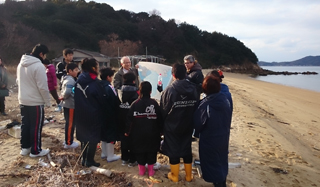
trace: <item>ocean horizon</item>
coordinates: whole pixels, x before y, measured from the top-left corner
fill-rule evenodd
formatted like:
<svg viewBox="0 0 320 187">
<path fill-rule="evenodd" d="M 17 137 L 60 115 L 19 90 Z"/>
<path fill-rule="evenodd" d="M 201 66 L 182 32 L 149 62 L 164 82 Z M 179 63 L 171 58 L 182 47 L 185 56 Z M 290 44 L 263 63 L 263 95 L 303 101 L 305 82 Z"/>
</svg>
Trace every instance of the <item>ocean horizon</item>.
<svg viewBox="0 0 320 187">
<path fill-rule="evenodd" d="M 260 76 L 254 77 L 255 79 L 267 82 L 269 82 L 283 85 L 295 87 L 310 90 L 320 92 L 320 66 L 261 66 L 261 68 L 273 71 L 280 72 L 284 71 L 293 72 L 305 72 L 309 71 L 312 72 L 316 72 L 319 74 L 315 75 L 304 75 L 300 74 L 296 75 L 274 75 Z"/>
</svg>

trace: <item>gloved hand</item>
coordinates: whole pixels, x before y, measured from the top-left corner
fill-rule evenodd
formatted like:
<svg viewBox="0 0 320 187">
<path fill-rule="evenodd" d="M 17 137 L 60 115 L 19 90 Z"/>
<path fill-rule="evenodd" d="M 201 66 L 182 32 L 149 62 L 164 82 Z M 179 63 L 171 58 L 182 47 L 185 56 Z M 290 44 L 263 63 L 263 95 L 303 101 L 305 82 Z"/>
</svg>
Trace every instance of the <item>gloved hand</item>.
<svg viewBox="0 0 320 187">
<path fill-rule="evenodd" d="M 162 86 L 157 85 L 157 90 L 161 93 L 163 90 L 163 86 L 161 85 Z"/>
</svg>

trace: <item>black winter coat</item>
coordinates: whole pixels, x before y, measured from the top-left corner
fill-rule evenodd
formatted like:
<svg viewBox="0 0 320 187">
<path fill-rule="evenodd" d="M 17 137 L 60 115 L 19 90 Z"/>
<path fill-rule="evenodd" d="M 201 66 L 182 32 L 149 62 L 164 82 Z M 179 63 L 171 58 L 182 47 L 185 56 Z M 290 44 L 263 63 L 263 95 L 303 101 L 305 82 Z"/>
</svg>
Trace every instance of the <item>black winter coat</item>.
<svg viewBox="0 0 320 187">
<path fill-rule="evenodd" d="M 74 100 L 75 102 L 75 113 L 74 117 L 76 128 L 76 136 L 78 140 L 82 142 L 99 143 L 101 139 L 101 128 L 103 124 L 103 114 L 104 116 L 103 104 L 104 100 L 103 95 L 103 89 L 100 84 L 98 79 L 92 79 L 87 71 L 80 74 L 80 75 L 76 83 L 75 88 Z"/>
<path fill-rule="evenodd" d="M 164 142 L 162 148 L 164 154 L 170 157 L 183 157 L 191 155 L 191 142 L 193 130 L 193 115 L 196 108 L 199 98 L 196 92 L 195 86 L 187 80 L 176 80 L 164 90 L 161 96 L 160 105 L 162 112 L 164 120 Z"/>
<path fill-rule="evenodd" d="M 126 133 L 129 134 L 130 145 L 131 147 L 130 151 L 136 153 L 140 153 L 155 152 L 159 151 L 160 145 L 160 134 L 162 127 L 162 119 L 161 112 L 160 108 L 158 104 L 155 100 L 148 97 L 144 97 L 133 102 L 128 113 L 127 118 L 127 128 Z"/>
<path fill-rule="evenodd" d="M 199 98 L 202 91 L 202 83 L 204 79 L 203 73 L 202 72 L 202 68 L 200 64 L 198 63 L 197 63 L 190 69 L 191 70 L 187 72 L 187 78 L 188 80 L 196 85 L 196 88 L 199 96 Z"/>
<path fill-rule="evenodd" d="M 195 131 L 195 136 L 200 137 L 199 142 L 199 154 L 201 162 L 201 168 L 203 175 L 204 180 L 208 182 L 222 182 L 226 179 L 228 172 L 228 151 L 230 131 L 232 111 L 231 110 L 230 103 L 227 98 L 223 93 L 219 92 L 219 93 L 210 95 L 205 98 L 201 101 L 199 106 L 194 115 Z"/>
<path fill-rule="evenodd" d="M 101 140 L 109 143 L 118 140 L 117 135 L 117 126 L 118 122 L 117 121 L 118 109 L 120 102 L 116 91 L 110 83 L 109 81 L 105 80 L 101 80 L 100 84 L 101 83 L 104 90 L 104 101 L 103 105 L 104 109 L 104 113 L 103 118 L 104 116 L 101 134 Z"/>
<path fill-rule="evenodd" d="M 131 105 L 133 101 L 134 101 L 139 98 L 138 92 L 137 94 L 138 89 L 134 84 L 130 85 L 126 84 L 122 86 L 120 91 L 121 93 L 121 100 L 120 98 L 121 103 L 119 104 L 118 121 L 118 135 L 120 139 L 124 136 L 126 125 L 126 121 L 127 117 L 126 117 L 129 111 Z"/>
</svg>

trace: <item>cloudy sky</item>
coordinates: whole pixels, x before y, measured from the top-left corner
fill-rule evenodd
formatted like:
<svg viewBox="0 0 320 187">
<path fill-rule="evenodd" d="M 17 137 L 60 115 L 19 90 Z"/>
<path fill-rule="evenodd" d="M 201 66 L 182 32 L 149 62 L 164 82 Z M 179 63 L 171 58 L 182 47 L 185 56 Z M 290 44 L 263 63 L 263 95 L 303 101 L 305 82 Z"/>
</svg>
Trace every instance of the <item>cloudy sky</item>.
<svg viewBox="0 0 320 187">
<path fill-rule="evenodd" d="M 133 0 L 98 0 L 95 2 L 107 3 L 116 10 L 125 9 L 136 13 L 141 12 L 149 12 L 155 9 L 161 13 L 161 17 L 166 20 L 170 19 L 174 19 L 181 22 L 186 22 L 196 26 L 201 30 L 205 30 L 209 32 L 217 31 L 236 38 L 241 41 L 255 53 L 260 61 L 264 61 L 271 62 L 275 61 L 279 62 L 296 60 L 311 55 L 313 56 L 320 55 L 320 0 L 267 0 L 226 0 L 222 1 L 214 0 Z"/>
<path fill-rule="evenodd" d="M 196 26 L 201 30 L 205 30 L 209 32 L 217 31 L 236 38 L 241 41 L 255 53 L 260 61 L 274 62 L 273 61 L 279 62 L 296 60 L 311 55 L 313 56 L 320 55 L 320 0 L 223 0 L 225 1 L 218 0 L 143 0 L 95 0 L 96 2 L 109 4 L 116 10 L 125 9 L 136 13 L 141 12 L 149 12 L 155 9 L 159 11 L 162 18 L 166 20 L 170 19 L 174 19 L 179 22 L 185 22 Z M 0 0 L 1 4 L 5 0 Z"/>
</svg>

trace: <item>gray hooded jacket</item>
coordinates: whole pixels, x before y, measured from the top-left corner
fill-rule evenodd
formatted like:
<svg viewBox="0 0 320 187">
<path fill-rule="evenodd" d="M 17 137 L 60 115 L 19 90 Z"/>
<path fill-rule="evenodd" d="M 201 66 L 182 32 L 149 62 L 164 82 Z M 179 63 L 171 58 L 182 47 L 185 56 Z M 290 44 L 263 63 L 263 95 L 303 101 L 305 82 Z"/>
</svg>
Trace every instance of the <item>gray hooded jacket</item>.
<svg viewBox="0 0 320 187">
<path fill-rule="evenodd" d="M 68 75 L 64 76 L 63 76 L 61 80 L 62 89 L 61 90 L 61 96 L 64 100 L 61 103 L 62 106 L 66 108 L 74 108 L 74 94 L 72 90 L 76 82 L 72 76 Z"/>
</svg>

